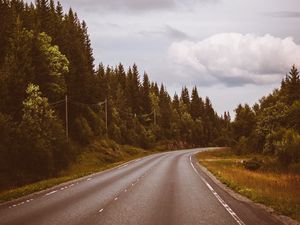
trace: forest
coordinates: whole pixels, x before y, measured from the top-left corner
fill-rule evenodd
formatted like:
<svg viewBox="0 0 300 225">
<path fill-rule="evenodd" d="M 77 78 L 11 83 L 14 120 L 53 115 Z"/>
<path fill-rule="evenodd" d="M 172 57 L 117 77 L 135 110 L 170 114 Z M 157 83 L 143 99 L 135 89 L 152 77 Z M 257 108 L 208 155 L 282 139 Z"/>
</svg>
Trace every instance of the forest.
<svg viewBox="0 0 300 225">
<path fill-rule="evenodd" d="M 88 33 L 87 24 L 79 19 L 76 13 L 71 9 L 65 11 L 60 3 L 52 0 L 38 0 L 29 4 L 21 0 L 0 0 L 0 182 L 0 186 L 19 185 L 54 176 L 68 165 L 82 151 L 77 146 L 86 146 L 97 139 L 110 139 L 120 144 L 126 144 L 149 149 L 166 142 L 171 149 L 179 148 L 217 146 L 232 146 L 237 154 L 246 154 L 250 152 L 276 155 L 279 162 L 286 166 L 300 164 L 300 81 L 298 69 L 294 66 L 282 81 L 281 86 L 268 96 L 263 98 L 252 107 L 248 105 L 240 105 L 235 109 L 236 115 L 233 120 L 227 111 L 222 116 L 216 113 L 209 98 L 200 96 L 196 86 L 191 90 L 183 86 L 181 93 L 170 96 L 165 85 L 150 80 L 148 74 L 139 70 L 136 64 L 126 69 L 121 63 L 115 66 L 95 65 L 91 43 Z"/>
</svg>

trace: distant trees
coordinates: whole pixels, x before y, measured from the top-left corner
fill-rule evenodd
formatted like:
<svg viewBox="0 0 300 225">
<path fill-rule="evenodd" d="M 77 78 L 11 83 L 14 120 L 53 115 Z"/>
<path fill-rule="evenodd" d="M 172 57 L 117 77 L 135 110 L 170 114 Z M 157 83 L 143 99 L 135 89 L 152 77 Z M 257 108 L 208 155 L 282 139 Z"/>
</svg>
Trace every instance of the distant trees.
<svg viewBox="0 0 300 225">
<path fill-rule="evenodd" d="M 279 162 L 286 166 L 293 163 L 300 163 L 299 155 L 300 153 L 299 142 L 299 135 L 300 131 L 299 127 L 300 107 L 300 80 L 299 73 L 294 64 L 289 73 L 282 81 L 280 89 L 273 90 L 273 93 L 266 97 L 264 97 L 260 100 L 259 104 L 255 104 L 253 108 L 251 108 L 247 105 L 243 106 L 239 105 L 236 110 L 236 117 L 232 124 L 232 132 L 235 143 L 234 148 L 237 153 L 258 152 L 266 154 L 270 154 L 277 155 Z"/>
</svg>

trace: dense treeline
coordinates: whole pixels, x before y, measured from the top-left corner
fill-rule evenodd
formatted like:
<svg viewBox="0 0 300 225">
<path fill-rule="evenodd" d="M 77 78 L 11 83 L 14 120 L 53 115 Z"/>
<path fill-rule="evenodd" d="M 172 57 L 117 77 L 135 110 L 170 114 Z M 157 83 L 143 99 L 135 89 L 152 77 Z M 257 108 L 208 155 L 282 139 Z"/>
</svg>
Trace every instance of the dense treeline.
<svg viewBox="0 0 300 225">
<path fill-rule="evenodd" d="M 72 9 L 65 13 L 60 3 L 55 4 L 53 0 L 36 0 L 35 4 L 28 4 L 21 0 L 0 0 L 0 146 L 0 186 L 23 183 L 52 176 L 65 167 L 79 153 L 71 147 L 75 144 L 86 145 L 96 138 L 110 138 L 121 144 L 137 145 L 146 148 L 152 147 L 155 143 L 166 142 L 179 146 L 201 146 L 224 145 L 229 144 L 230 115 L 226 112 L 221 118 L 217 115 L 213 108 L 209 98 L 201 99 L 195 86 L 190 94 L 186 87 L 182 88 L 182 93 L 171 98 L 163 84 L 159 85 L 150 81 L 147 74 L 139 74 L 136 64 L 126 70 L 121 63 L 115 67 L 105 67 L 101 64 L 95 68 L 90 39 L 87 32 L 87 23 L 80 21 Z M 67 94 L 69 141 L 66 137 L 65 99 Z"/>
<path fill-rule="evenodd" d="M 256 104 L 252 108 L 248 105 L 239 105 L 236 109 L 236 117 L 232 125 L 232 134 L 235 144 L 235 149 L 238 154 L 254 152 L 259 153 L 274 155 L 278 157 L 280 163 L 284 166 L 299 166 L 300 160 L 300 81 L 299 72 L 294 65 L 288 75 L 282 80 L 281 87 L 273 91 L 273 93 L 266 97 L 264 97 Z"/>
</svg>

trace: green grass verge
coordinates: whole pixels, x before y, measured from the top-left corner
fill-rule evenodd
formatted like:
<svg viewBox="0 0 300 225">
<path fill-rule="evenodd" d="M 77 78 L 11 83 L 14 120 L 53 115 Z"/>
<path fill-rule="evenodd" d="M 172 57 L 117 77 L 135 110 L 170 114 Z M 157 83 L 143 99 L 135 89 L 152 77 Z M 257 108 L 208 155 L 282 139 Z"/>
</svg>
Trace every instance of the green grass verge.
<svg viewBox="0 0 300 225">
<path fill-rule="evenodd" d="M 222 182 L 235 191 L 247 197 L 255 202 L 263 204 L 272 208 L 279 213 L 300 221 L 300 175 L 282 170 L 278 169 L 278 167 L 274 166 L 275 158 L 259 155 L 236 156 L 230 149 L 220 149 L 207 152 L 204 152 L 197 154 L 197 158 L 200 164 L 204 166 Z M 254 156 L 264 162 L 264 166 L 258 170 L 252 171 L 245 169 L 242 163 L 243 160 L 247 160 L 253 158 Z"/>
<path fill-rule="evenodd" d="M 155 151 L 146 151 L 142 149 L 130 146 L 121 146 L 112 141 L 104 140 L 96 141 L 83 150 L 81 154 L 77 158 L 67 169 L 63 171 L 56 177 L 30 184 L 24 186 L 6 190 L 2 190 L 0 193 L 0 203 L 11 200 L 58 185 L 59 184 L 79 178 L 85 176 L 98 172 L 106 170 L 117 166 L 121 164 L 150 154 L 155 153 Z"/>
</svg>

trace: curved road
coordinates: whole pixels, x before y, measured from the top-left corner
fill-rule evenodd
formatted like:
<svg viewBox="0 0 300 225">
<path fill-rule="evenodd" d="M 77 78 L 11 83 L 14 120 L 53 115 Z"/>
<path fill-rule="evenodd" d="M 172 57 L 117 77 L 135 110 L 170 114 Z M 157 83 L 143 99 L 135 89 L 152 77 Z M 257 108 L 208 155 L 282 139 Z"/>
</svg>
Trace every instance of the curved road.
<svg viewBox="0 0 300 225">
<path fill-rule="evenodd" d="M 0 205 L 0 225 L 97 225 L 215 225 L 277 225 L 281 224 L 266 212 L 251 204 L 238 201 L 219 188 L 210 178 L 205 175 L 197 165 L 193 157 L 195 153 L 204 149 L 193 149 L 156 154 L 124 164 L 118 167 L 52 188 L 48 190 Z"/>
</svg>

